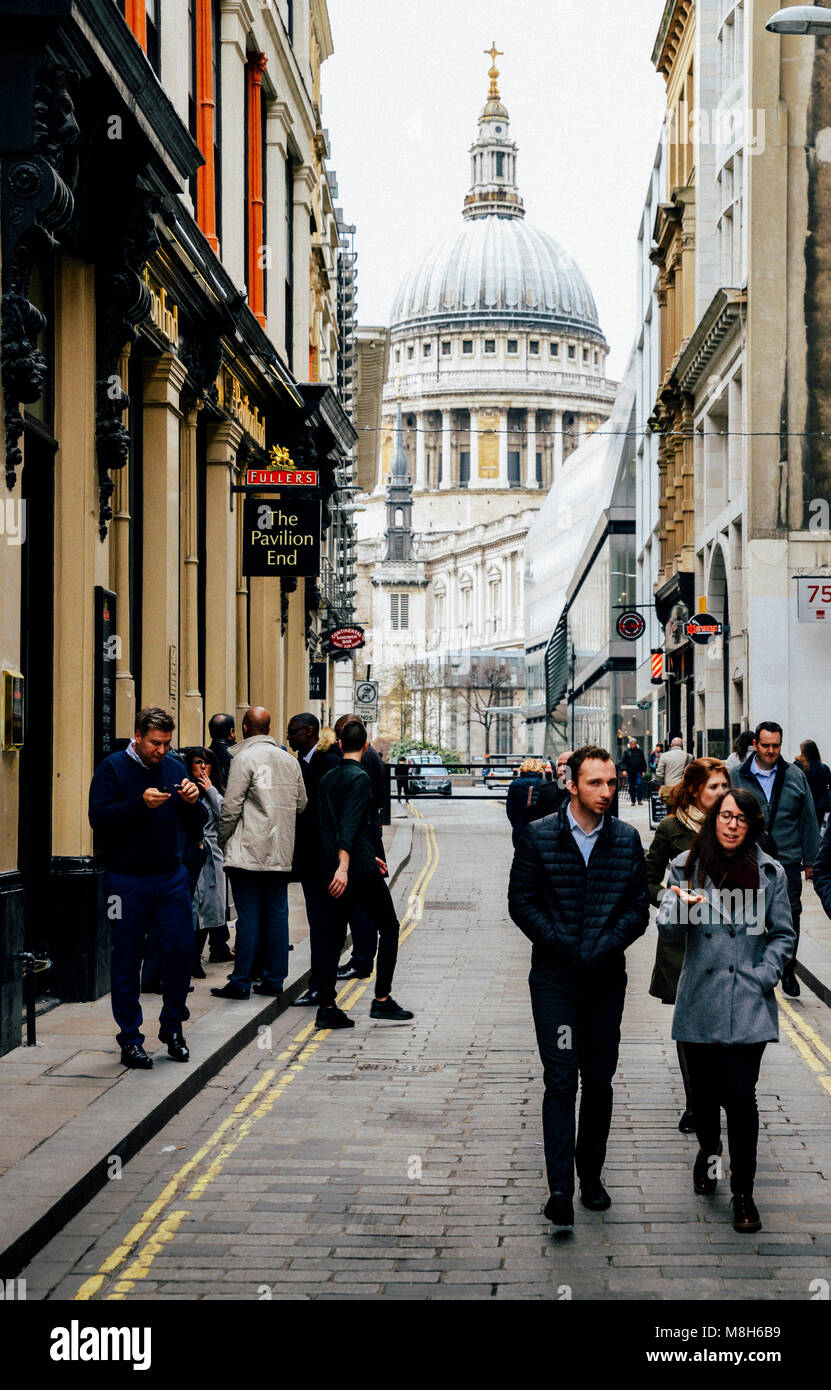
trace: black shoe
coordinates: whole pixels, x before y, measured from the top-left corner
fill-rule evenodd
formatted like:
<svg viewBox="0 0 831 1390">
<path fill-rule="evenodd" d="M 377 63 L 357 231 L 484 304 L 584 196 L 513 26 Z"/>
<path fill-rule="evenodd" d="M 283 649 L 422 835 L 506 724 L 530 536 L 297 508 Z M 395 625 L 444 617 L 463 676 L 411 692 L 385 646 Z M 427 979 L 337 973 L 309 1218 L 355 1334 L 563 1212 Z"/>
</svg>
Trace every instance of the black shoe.
<svg viewBox="0 0 831 1390">
<path fill-rule="evenodd" d="M 572 1200 L 568 1193 L 556 1191 L 551 1193 L 544 1211 L 545 1216 L 553 1225 L 556 1233 L 568 1233 L 573 1230 L 574 1222 L 574 1212 Z"/>
<path fill-rule="evenodd" d="M 153 1060 L 145 1051 L 141 1043 L 130 1043 L 121 1046 L 121 1062 L 123 1066 L 133 1069 L 151 1069 L 153 1065 Z"/>
<path fill-rule="evenodd" d="M 699 1148 L 693 1167 L 693 1185 L 695 1193 L 699 1195 L 711 1195 L 715 1192 L 717 1185 L 717 1178 L 711 1177 L 709 1173 L 712 1162 L 712 1157 Z M 723 1143 L 719 1141 L 718 1156 L 723 1153 Z"/>
<path fill-rule="evenodd" d="M 283 992 L 282 987 L 278 987 L 262 982 L 253 985 L 253 990 L 255 994 L 275 997 L 280 996 Z"/>
<path fill-rule="evenodd" d="M 293 1006 L 303 1007 L 317 1005 L 318 1001 L 318 994 L 316 990 L 307 990 L 292 1001 Z"/>
<path fill-rule="evenodd" d="M 691 1109 L 685 1109 L 679 1122 L 678 1129 L 681 1133 L 688 1134 L 695 1132 L 695 1123 L 693 1113 Z"/>
<path fill-rule="evenodd" d="M 390 995 L 384 1002 L 374 998 L 370 1011 L 370 1018 L 377 1019 L 399 1021 L 407 1021 L 412 1020 L 414 1016 L 413 1012 L 403 1009 Z"/>
<path fill-rule="evenodd" d="M 161 1027 L 158 1035 L 160 1041 L 167 1044 L 168 1054 L 173 1060 L 180 1062 L 187 1062 L 191 1057 L 181 1029 L 168 1029 Z"/>
<path fill-rule="evenodd" d="M 734 1217 L 733 1222 L 734 1230 L 741 1233 L 755 1233 L 762 1229 L 762 1223 L 757 1209 L 751 1195 L 743 1194 L 733 1194 L 732 1201 Z"/>
<path fill-rule="evenodd" d="M 191 979 L 203 979 L 207 978 L 206 973 L 202 966 L 201 959 L 194 961 L 191 973 Z"/>
<path fill-rule="evenodd" d="M 355 1021 L 335 1005 L 325 1007 L 319 1007 L 315 1021 L 315 1028 L 320 1029 L 341 1029 L 355 1027 Z"/>
<path fill-rule="evenodd" d="M 211 994 L 219 998 L 238 1000 L 245 1000 L 249 998 L 249 991 L 244 991 L 229 983 L 224 986 L 223 988 L 211 988 Z"/>
<path fill-rule="evenodd" d="M 592 1211 L 599 1212 L 607 1210 L 611 1205 L 611 1199 L 608 1193 L 600 1181 L 580 1181 L 580 1200 L 583 1206 Z"/>
<path fill-rule="evenodd" d="M 209 963 L 226 963 L 234 960 L 234 954 L 227 946 L 216 950 L 211 950 L 208 959 Z"/>
<path fill-rule="evenodd" d="M 795 999 L 801 995 L 801 988 L 794 971 L 792 969 L 787 971 L 783 975 L 781 982 L 782 991 L 788 996 Z"/>
<path fill-rule="evenodd" d="M 360 979 L 370 978 L 368 973 L 358 971 L 351 963 L 346 966 L 338 968 L 337 977 L 339 980 Z"/>
</svg>

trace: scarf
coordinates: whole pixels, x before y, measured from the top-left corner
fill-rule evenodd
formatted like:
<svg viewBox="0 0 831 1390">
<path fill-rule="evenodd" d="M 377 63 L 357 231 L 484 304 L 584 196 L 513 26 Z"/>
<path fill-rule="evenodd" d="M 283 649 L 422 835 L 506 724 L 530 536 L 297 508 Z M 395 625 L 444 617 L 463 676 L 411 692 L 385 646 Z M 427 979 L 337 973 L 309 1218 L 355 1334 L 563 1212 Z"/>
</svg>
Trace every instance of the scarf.
<svg viewBox="0 0 831 1390">
<path fill-rule="evenodd" d="M 698 834 L 705 818 L 707 814 L 691 803 L 690 806 L 684 810 L 678 808 L 674 813 L 676 818 L 682 826 L 694 834 Z"/>
<path fill-rule="evenodd" d="M 720 854 L 717 864 L 716 871 L 719 877 L 718 888 L 736 889 L 746 891 L 758 890 L 760 883 L 760 873 L 755 846 L 741 855 L 731 856 Z"/>
</svg>

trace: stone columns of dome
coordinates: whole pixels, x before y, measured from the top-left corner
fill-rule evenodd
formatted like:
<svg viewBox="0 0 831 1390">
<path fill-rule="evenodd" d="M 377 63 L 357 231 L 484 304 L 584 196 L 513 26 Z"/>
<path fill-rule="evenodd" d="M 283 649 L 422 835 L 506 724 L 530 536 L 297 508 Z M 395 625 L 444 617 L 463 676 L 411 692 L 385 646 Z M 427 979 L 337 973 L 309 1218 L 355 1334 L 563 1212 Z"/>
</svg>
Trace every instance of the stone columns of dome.
<svg viewBox="0 0 831 1390">
<path fill-rule="evenodd" d="M 499 464 L 498 487 L 505 488 L 509 487 L 508 470 L 508 409 L 499 409 L 498 439 L 498 451 Z"/>
<path fill-rule="evenodd" d="M 530 408 L 527 412 L 526 437 L 526 488 L 533 489 L 538 488 L 536 465 L 536 455 L 537 451 L 536 440 L 536 411 Z"/>
<path fill-rule="evenodd" d="M 479 416 L 478 410 L 471 408 L 469 412 L 469 481 L 468 485 L 470 489 L 475 489 L 486 485 L 486 480 L 480 479 L 479 468 L 480 451 Z"/>
<path fill-rule="evenodd" d="M 450 410 L 442 410 L 441 466 L 441 480 L 439 485 L 441 490 L 448 490 L 453 486 L 452 473 L 452 435 L 451 428 L 452 418 Z"/>
<path fill-rule="evenodd" d="M 418 412 L 415 416 L 416 426 L 416 468 L 415 491 L 423 491 L 427 487 L 426 464 L 426 418 L 423 412 Z"/>
<path fill-rule="evenodd" d="M 558 478 L 563 465 L 564 453 L 563 424 L 564 412 L 560 410 L 554 410 L 552 417 L 553 441 L 553 477 L 552 482 Z"/>
<path fill-rule="evenodd" d="M 587 436 L 587 421 L 585 416 L 581 415 L 578 419 L 578 446 L 584 442 Z"/>
</svg>

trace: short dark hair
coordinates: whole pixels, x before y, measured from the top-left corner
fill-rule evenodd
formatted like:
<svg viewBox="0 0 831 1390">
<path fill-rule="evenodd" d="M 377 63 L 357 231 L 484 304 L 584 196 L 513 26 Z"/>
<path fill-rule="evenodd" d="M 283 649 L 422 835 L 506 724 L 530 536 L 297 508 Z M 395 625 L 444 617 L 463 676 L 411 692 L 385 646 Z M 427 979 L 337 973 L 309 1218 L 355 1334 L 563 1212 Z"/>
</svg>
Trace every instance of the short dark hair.
<svg viewBox="0 0 831 1390">
<path fill-rule="evenodd" d="M 175 727 L 175 720 L 171 714 L 159 707 L 145 707 L 136 714 L 135 725 L 135 731 L 144 736 L 152 729 L 157 729 L 164 732 L 172 733 Z"/>
<path fill-rule="evenodd" d="M 230 731 L 235 729 L 235 718 L 231 714 L 225 713 L 218 713 L 210 718 L 208 727 L 211 738 L 216 739 L 225 738 Z"/>
<path fill-rule="evenodd" d="M 821 762 L 821 756 L 818 746 L 814 740 L 803 740 L 800 746 L 800 751 L 803 757 L 807 760 L 809 764 Z"/>
<path fill-rule="evenodd" d="M 343 725 L 339 737 L 343 753 L 356 752 L 363 748 L 367 741 L 367 731 L 362 721 L 356 717 L 352 717 Z"/>
<path fill-rule="evenodd" d="M 289 725 L 306 728 L 311 727 L 316 734 L 319 733 L 320 727 L 319 719 L 313 714 L 308 712 L 304 712 L 291 717 L 289 721 Z"/>
<path fill-rule="evenodd" d="M 568 766 L 568 779 L 577 784 L 579 779 L 579 772 L 584 762 L 589 760 L 614 761 L 608 751 L 597 745 L 588 744 L 576 750 L 570 758 Z"/>
<path fill-rule="evenodd" d="M 733 750 L 740 758 L 744 759 L 747 755 L 755 739 L 754 731 L 746 730 L 739 734 L 733 746 Z"/>
<path fill-rule="evenodd" d="M 776 733 L 783 739 L 783 730 L 781 726 L 774 722 L 770 721 L 762 721 L 756 727 L 754 735 L 754 741 L 758 742 L 761 732 L 766 731 Z"/>
</svg>

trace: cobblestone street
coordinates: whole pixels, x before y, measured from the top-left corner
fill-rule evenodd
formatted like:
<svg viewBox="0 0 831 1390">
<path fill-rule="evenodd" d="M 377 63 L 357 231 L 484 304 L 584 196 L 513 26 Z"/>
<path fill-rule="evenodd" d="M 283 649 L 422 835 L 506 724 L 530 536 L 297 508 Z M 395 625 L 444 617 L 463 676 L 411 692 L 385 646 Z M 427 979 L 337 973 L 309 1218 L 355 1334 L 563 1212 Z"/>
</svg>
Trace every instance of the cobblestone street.
<svg viewBox="0 0 831 1390">
<path fill-rule="evenodd" d="M 506 886 L 512 848 L 502 803 L 417 802 L 413 856 L 395 889 L 404 931 L 394 995 L 417 1013 L 413 1026 L 370 1022 L 371 987 L 351 981 L 340 997 L 358 1021 L 353 1032 L 315 1034 L 312 1013 L 293 1007 L 237 1057 L 23 1270 L 30 1299 L 356 1299 L 811 1299 L 831 1276 L 831 1029 L 828 1008 L 807 990 L 783 1011 L 782 1041 L 765 1053 L 759 1090 L 762 1125 L 757 1199 L 764 1225 L 757 1237 L 732 1230 L 727 1180 L 712 1199 L 693 1195 L 690 1172 L 696 1140 L 677 1131 L 683 1095 L 670 1036 L 671 1011 L 646 993 L 656 944 L 654 928 L 629 954 L 629 987 L 605 1181 L 614 1202 L 608 1213 L 594 1216 L 577 1205 L 574 1237 L 556 1242 L 544 1217 L 541 1080 L 526 988 L 530 946 L 506 916 Z M 635 823 L 648 836 L 644 811 Z"/>
</svg>

